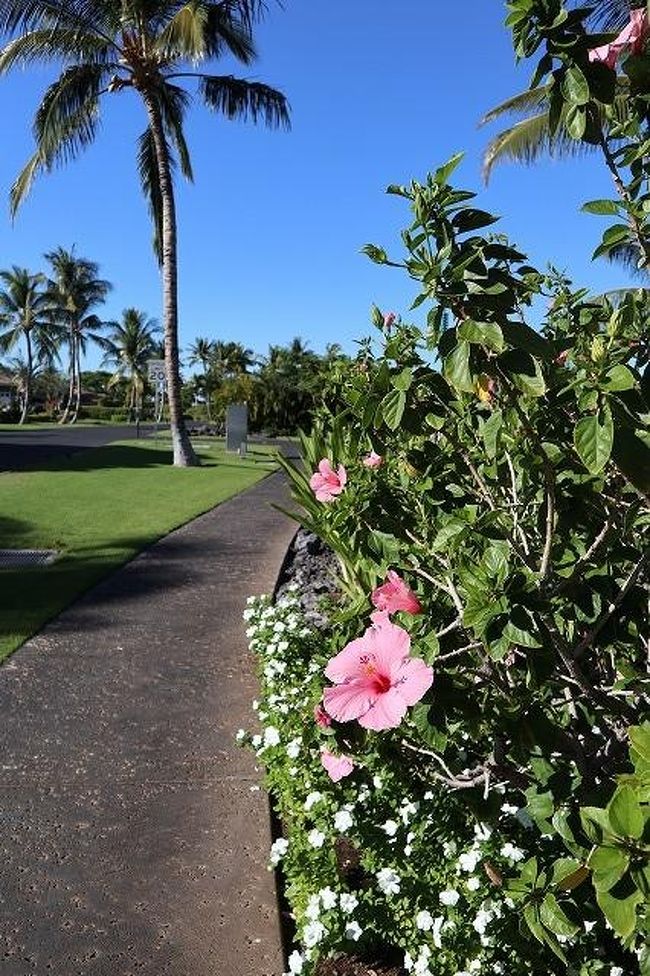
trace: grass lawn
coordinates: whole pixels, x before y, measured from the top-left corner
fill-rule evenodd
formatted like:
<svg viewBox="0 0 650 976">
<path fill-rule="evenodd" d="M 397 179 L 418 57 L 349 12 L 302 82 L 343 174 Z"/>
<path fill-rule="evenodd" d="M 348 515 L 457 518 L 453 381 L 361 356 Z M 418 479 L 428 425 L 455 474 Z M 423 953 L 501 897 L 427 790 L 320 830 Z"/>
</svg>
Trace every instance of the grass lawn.
<svg viewBox="0 0 650 976">
<path fill-rule="evenodd" d="M 64 553 L 55 563 L 43 568 L 0 571 L 0 661 L 90 586 L 157 539 L 266 476 L 275 466 L 272 448 L 256 446 L 245 459 L 224 452 L 223 442 L 196 445 L 204 464 L 201 468 L 179 469 L 171 467 L 171 447 L 168 439 L 122 441 L 42 465 L 38 470 L 0 474 L 0 548 L 55 548 Z"/>
</svg>

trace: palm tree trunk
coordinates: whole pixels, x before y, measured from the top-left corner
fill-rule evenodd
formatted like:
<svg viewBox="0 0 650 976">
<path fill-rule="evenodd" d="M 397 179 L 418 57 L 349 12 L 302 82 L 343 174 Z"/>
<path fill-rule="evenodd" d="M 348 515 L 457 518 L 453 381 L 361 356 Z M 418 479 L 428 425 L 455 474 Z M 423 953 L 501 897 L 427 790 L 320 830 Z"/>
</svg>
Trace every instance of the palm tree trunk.
<svg viewBox="0 0 650 976">
<path fill-rule="evenodd" d="M 184 422 L 182 406 L 178 340 L 177 250 L 177 236 L 175 202 L 169 155 L 159 107 L 154 97 L 148 91 L 142 91 L 155 148 L 162 206 L 162 241 L 163 313 L 166 377 L 173 451 L 173 465 L 182 467 L 199 465 L 199 461 L 193 450 Z"/>
<path fill-rule="evenodd" d="M 60 425 L 67 423 L 70 410 L 72 405 L 74 390 L 74 375 L 75 371 L 74 348 L 74 337 L 71 330 L 69 338 L 70 357 L 69 358 L 69 371 L 67 396 L 63 413 L 59 421 Z"/>
<path fill-rule="evenodd" d="M 73 424 L 77 422 L 80 406 L 81 393 L 80 366 L 80 345 L 78 337 L 75 342 L 74 358 L 75 366 L 75 402 L 73 415 L 70 422 Z"/>
<path fill-rule="evenodd" d="M 25 423 L 28 415 L 30 399 L 31 385 L 31 378 L 33 366 L 31 339 L 29 329 L 25 330 L 27 366 L 21 416 L 19 422 L 21 425 Z"/>
</svg>

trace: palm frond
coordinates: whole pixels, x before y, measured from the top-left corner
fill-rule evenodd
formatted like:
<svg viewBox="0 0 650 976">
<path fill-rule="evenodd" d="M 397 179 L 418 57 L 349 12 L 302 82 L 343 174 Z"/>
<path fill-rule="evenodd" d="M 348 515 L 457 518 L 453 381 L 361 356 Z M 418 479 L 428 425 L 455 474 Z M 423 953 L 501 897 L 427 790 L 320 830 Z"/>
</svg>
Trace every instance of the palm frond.
<svg viewBox="0 0 650 976">
<path fill-rule="evenodd" d="M 108 65 L 112 68 L 117 68 L 119 64 L 114 59 L 115 52 L 100 38 L 79 30 L 67 29 L 43 29 L 32 31 L 14 38 L 0 52 L 0 74 L 4 74 L 16 66 L 23 66 L 38 62 L 57 61 L 67 61 L 79 59 Z"/>
<path fill-rule="evenodd" d="M 289 103 L 284 94 L 266 85 L 229 76 L 221 76 L 199 75 L 199 90 L 207 106 L 231 119 L 241 119 L 245 121 L 250 118 L 255 123 L 261 118 L 269 127 L 290 129 Z"/>
<path fill-rule="evenodd" d="M 494 166 L 507 160 L 529 164 L 534 162 L 545 154 L 551 155 L 578 156 L 585 154 L 589 148 L 585 143 L 571 139 L 562 129 L 553 138 L 550 133 L 548 112 L 545 111 L 520 121 L 497 135 L 489 144 L 483 157 L 483 179 L 488 183 Z"/>
<path fill-rule="evenodd" d="M 10 35 L 40 29 L 60 30 L 61 29 L 80 30 L 99 36 L 110 46 L 118 49 L 115 40 L 115 30 L 119 24 L 119 5 L 103 0 L 0 0 L 0 33 Z"/>
<path fill-rule="evenodd" d="M 539 88 L 525 90 L 511 97 L 488 111 L 480 120 L 479 127 L 503 116 L 526 117 L 547 103 L 551 85 L 546 85 Z"/>
<path fill-rule="evenodd" d="M 164 124 L 169 137 L 176 149 L 181 172 L 189 181 L 193 181 L 193 172 L 190 155 L 183 131 L 184 115 L 191 99 L 188 93 L 180 87 L 167 83 L 158 90 L 158 99 Z"/>
<path fill-rule="evenodd" d="M 162 201 L 155 145 L 151 129 L 147 128 L 138 139 L 137 168 L 143 194 L 147 202 L 153 225 L 153 249 L 159 264 L 162 264 L 162 234 L 163 214 Z M 173 169 L 174 159 L 170 147 L 168 147 L 170 163 Z"/>
<path fill-rule="evenodd" d="M 629 20 L 631 6 L 641 6 L 641 3 L 630 3 L 630 0 L 598 0 L 593 5 L 593 11 L 591 17 L 593 23 L 606 31 L 613 31 L 621 29 Z"/>
</svg>

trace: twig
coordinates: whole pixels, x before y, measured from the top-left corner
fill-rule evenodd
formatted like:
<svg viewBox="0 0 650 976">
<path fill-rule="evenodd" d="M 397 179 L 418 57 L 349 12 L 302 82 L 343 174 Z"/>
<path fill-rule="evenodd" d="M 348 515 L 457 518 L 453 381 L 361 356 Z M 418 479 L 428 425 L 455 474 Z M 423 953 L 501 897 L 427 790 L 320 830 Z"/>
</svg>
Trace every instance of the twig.
<svg viewBox="0 0 650 976">
<path fill-rule="evenodd" d="M 573 658 L 578 659 L 593 644 L 594 640 L 610 619 L 627 595 L 630 590 L 636 582 L 643 569 L 644 565 L 650 556 L 650 549 L 645 551 L 633 569 L 628 576 L 621 589 L 614 600 L 608 607 L 606 611 L 594 626 L 580 642 L 573 651 Z"/>
<path fill-rule="evenodd" d="M 545 541 L 540 567 L 540 578 L 543 583 L 550 571 L 551 552 L 555 525 L 555 486 L 552 468 L 547 464 L 544 465 L 545 483 L 546 505 L 546 518 Z"/>
<path fill-rule="evenodd" d="M 481 642 L 473 642 L 455 650 L 442 655 L 437 656 L 434 660 L 434 664 L 439 662 L 448 661 L 458 657 L 467 651 L 479 648 L 483 646 Z"/>
<path fill-rule="evenodd" d="M 511 492 L 513 499 L 513 524 L 514 530 L 519 536 L 521 540 L 523 550 L 526 556 L 530 555 L 530 550 L 525 532 L 519 523 L 518 513 L 519 503 L 516 480 L 516 476 L 509 452 L 505 451 L 505 456 L 510 475 L 511 483 Z"/>
<path fill-rule="evenodd" d="M 608 519 L 599 533 L 596 537 L 587 551 L 578 560 L 575 564 L 570 576 L 563 580 L 553 591 L 551 595 L 554 596 L 561 594 L 568 588 L 584 566 L 588 563 L 605 539 L 612 526 L 611 520 Z"/>
</svg>

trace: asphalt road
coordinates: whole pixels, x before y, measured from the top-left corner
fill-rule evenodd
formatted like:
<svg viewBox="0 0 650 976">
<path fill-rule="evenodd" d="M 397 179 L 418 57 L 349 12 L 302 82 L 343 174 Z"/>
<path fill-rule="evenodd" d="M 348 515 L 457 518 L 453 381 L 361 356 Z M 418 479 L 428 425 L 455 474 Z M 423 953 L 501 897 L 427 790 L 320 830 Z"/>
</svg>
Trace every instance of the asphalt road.
<svg viewBox="0 0 650 976">
<path fill-rule="evenodd" d="M 135 427 L 127 425 L 111 426 L 73 427 L 68 426 L 48 429 L 17 431 L 0 431 L 0 470 L 20 470 L 37 467 L 44 461 L 59 457 L 66 457 L 82 450 L 99 447 L 118 440 L 135 438 Z M 153 430 L 152 425 L 141 425 L 141 436 L 150 436 Z"/>
</svg>

